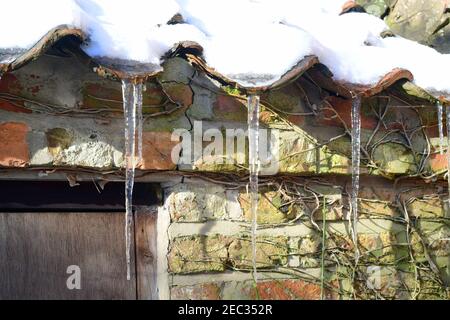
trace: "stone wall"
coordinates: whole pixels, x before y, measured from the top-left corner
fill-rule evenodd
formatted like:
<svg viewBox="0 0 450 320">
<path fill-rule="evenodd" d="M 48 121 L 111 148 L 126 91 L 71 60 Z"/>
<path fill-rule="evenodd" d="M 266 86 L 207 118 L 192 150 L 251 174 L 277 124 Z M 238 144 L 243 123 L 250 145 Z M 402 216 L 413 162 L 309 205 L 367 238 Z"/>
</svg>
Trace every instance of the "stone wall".
<svg viewBox="0 0 450 320">
<path fill-rule="evenodd" d="M 174 163 L 170 156 L 177 142 L 171 139 L 173 130 L 183 128 L 193 132 L 196 121 L 201 121 L 203 133 L 207 128 L 247 128 L 246 98 L 241 93 L 210 78 L 179 57 L 167 60 L 163 74 L 146 82 L 144 105 L 143 159 L 138 168 L 137 179 L 162 182 L 165 192 L 165 202 L 160 211 L 159 238 L 160 284 L 166 298 L 274 299 L 421 298 L 449 299 L 450 235 L 448 210 L 444 206 L 448 198 L 446 155 L 439 153 L 435 102 L 408 81 L 399 81 L 395 85 L 362 100 L 362 169 L 358 246 L 362 256 L 356 264 L 348 222 L 351 163 L 350 116 L 351 100 L 320 86 L 309 72 L 285 87 L 261 94 L 261 126 L 279 134 L 279 169 L 276 175 L 261 176 L 257 262 L 260 281 L 255 285 L 251 277 L 250 218 L 246 186 L 248 179 L 246 165 L 206 164 L 196 157 L 191 164 Z M 123 126 L 120 82 L 101 78 L 72 57 L 43 56 L 19 70 L 3 75 L 0 84 L 0 179 L 67 177 L 71 184 L 83 175 L 102 181 L 123 179 Z"/>
<path fill-rule="evenodd" d="M 76 61 L 56 61 L 45 56 L 19 70 L 4 75 L 0 83 L 0 128 L 4 137 L 0 143 L 0 165 L 7 167 L 78 167 L 106 171 L 123 168 L 123 145 L 121 105 L 121 87 L 119 82 L 99 78 Z M 173 163 L 171 153 L 178 142 L 171 139 L 174 129 L 186 129 L 194 134 L 195 123 L 201 122 L 201 134 L 212 127 L 221 130 L 247 128 L 245 97 L 198 72 L 183 59 L 174 57 L 165 64 L 165 72 L 159 79 L 147 81 L 144 98 L 143 159 L 139 166 L 140 170 L 176 170 L 186 172 L 216 172 L 245 173 L 246 166 L 218 165 L 202 162 L 199 155 L 188 164 Z M 262 109 L 260 119 L 262 128 L 276 133 L 279 138 L 279 174 L 349 174 L 351 161 L 350 118 L 351 99 L 329 94 L 306 77 L 302 77 L 296 82 L 281 89 L 265 92 L 261 98 Z M 398 176 L 418 176 L 428 179 L 443 174 L 446 167 L 445 157 L 436 152 L 438 145 L 436 108 L 425 94 L 408 82 L 398 86 L 394 95 L 387 92 L 365 99 L 362 104 L 362 130 L 363 160 L 367 165 L 363 172 L 392 178 Z M 215 154 L 216 159 L 223 158 L 226 154 Z M 63 87 L 54 88 L 58 82 L 64 83 Z"/>
<path fill-rule="evenodd" d="M 361 255 L 355 269 L 354 248 L 345 216 L 348 212 L 347 178 L 326 179 L 290 179 L 276 181 L 260 194 L 260 206 L 258 220 L 260 227 L 257 240 L 257 263 L 259 280 L 256 286 L 251 276 L 252 261 L 248 199 L 245 188 L 230 188 L 221 184 L 196 180 L 175 184 L 165 189 L 167 212 L 170 216 L 168 260 L 171 299 L 340 299 L 359 298 L 412 299 L 449 299 L 448 292 L 445 288 L 450 279 L 450 251 L 448 222 L 445 221 L 443 198 L 434 195 L 441 186 L 424 186 L 414 190 L 414 183 L 404 183 L 397 185 L 379 178 L 364 178 L 362 182 L 360 220 L 358 224 L 358 245 Z M 297 187 L 304 200 L 285 197 Z M 321 283 L 322 271 L 325 282 Z"/>
</svg>

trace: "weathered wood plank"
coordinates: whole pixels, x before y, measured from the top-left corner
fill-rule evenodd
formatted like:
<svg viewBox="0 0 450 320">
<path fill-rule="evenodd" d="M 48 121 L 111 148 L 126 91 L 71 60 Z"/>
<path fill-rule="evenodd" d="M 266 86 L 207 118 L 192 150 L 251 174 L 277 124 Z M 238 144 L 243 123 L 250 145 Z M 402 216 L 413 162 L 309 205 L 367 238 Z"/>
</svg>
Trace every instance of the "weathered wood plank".
<svg viewBox="0 0 450 320">
<path fill-rule="evenodd" d="M 124 236 L 124 222 L 123 213 L 118 212 L 88 213 L 0 213 L 0 299 L 136 299 L 136 276 L 132 268 L 132 281 L 126 281 L 125 243 Z M 68 290 L 66 283 L 68 277 L 67 268 L 72 265 L 80 266 L 81 276 L 81 289 Z M 134 265 L 134 253 L 131 261 Z"/>
<path fill-rule="evenodd" d="M 136 246 L 137 294 L 138 299 L 143 300 L 153 300 L 157 298 L 157 284 L 156 280 L 157 270 L 156 252 L 157 244 L 157 209 L 156 205 L 151 207 L 138 207 L 135 213 L 135 238 Z"/>
</svg>

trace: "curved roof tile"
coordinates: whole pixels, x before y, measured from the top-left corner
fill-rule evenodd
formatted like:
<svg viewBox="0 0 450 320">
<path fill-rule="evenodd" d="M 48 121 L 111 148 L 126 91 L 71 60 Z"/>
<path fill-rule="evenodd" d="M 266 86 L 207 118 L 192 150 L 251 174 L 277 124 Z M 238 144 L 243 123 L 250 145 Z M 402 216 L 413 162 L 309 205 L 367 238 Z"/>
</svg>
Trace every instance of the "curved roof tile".
<svg viewBox="0 0 450 320">
<path fill-rule="evenodd" d="M 81 30 L 67 25 L 62 25 L 52 29 L 45 35 L 33 46 L 27 50 L 20 50 L 13 54 L 9 55 L 7 62 L 0 62 L 0 71 L 3 73 L 13 71 L 19 68 L 36 59 L 45 53 L 54 45 L 59 41 L 63 39 L 72 38 L 77 39 L 80 43 L 85 40 L 85 36 Z"/>
<path fill-rule="evenodd" d="M 257 87 L 245 87 L 240 85 L 235 81 L 222 74 L 208 65 L 202 57 L 203 49 L 197 42 L 185 41 L 174 46 L 163 58 L 167 59 L 176 56 L 184 58 L 197 68 L 201 70 L 224 85 L 229 85 L 240 89 L 245 92 L 261 92 L 279 88 L 292 82 L 304 75 L 311 77 L 323 88 L 344 97 L 350 98 L 356 94 L 368 97 L 375 95 L 393 86 L 401 80 L 412 81 L 414 77 L 410 71 L 403 69 L 395 69 L 388 73 L 376 85 L 365 85 L 336 81 L 328 68 L 320 62 L 316 56 L 307 56 L 302 59 L 278 80 L 269 85 Z M 140 78 L 144 79 L 156 76 L 163 71 L 162 66 L 134 61 L 106 58 L 94 58 L 85 53 L 80 46 L 88 38 L 81 30 L 67 25 L 61 25 L 51 30 L 45 35 L 33 46 L 27 50 L 20 51 L 3 50 L 8 57 L 8 61 L 0 64 L 0 72 L 4 73 L 16 70 L 44 54 L 57 44 L 61 43 L 61 49 L 76 57 L 100 76 L 118 80 L 128 78 Z M 421 89 L 430 97 L 429 101 L 440 101 L 445 104 L 449 104 L 448 97 L 437 93 L 437 97 Z"/>
</svg>

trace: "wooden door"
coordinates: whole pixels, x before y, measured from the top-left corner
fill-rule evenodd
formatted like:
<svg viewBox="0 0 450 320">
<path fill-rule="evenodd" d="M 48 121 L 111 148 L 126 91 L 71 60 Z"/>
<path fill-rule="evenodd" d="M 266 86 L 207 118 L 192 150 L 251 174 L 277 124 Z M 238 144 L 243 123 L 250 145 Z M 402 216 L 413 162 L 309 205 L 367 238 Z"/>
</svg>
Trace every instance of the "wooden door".
<svg viewBox="0 0 450 320">
<path fill-rule="evenodd" d="M 31 206 L 25 198 L 20 202 L 11 195 L 0 204 L 0 238 L 0 299 L 148 299 L 152 297 L 153 278 L 155 261 L 152 254 L 155 238 L 155 213 L 154 206 L 144 206 L 135 212 L 135 225 L 133 229 L 132 256 L 132 273 L 130 282 L 126 278 L 124 210 L 116 205 L 122 200 L 115 201 L 113 206 L 97 201 L 90 200 L 91 209 L 82 204 L 78 205 L 86 210 L 73 211 L 77 199 L 67 206 L 70 210 L 56 207 L 64 207 L 64 203 L 57 205 L 45 201 L 49 209 L 45 210 L 45 204 L 34 202 Z M 79 277 L 79 288 L 76 284 L 73 277 Z M 47 187 L 44 192 L 50 192 L 53 187 Z M 101 209 L 110 209 L 101 211 L 96 204 L 100 204 Z M 28 199 L 37 197 L 35 193 Z M 153 197 L 147 194 L 147 200 Z"/>
</svg>

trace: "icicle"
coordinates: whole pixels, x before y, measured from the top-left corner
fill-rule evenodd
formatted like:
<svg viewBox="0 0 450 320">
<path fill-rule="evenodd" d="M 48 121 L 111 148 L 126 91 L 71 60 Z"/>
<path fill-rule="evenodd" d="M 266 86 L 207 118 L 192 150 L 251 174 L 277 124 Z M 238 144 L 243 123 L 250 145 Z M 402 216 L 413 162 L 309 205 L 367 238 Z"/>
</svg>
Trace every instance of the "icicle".
<svg viewBox="0 0 450 320">
<path fill-rule="evenodd" d="M 143 83 L 135 83 L 131 80 L 122 80 L 123 105 L 125 128 L 125 150 L 124 154 L 126 174 L 125 181 L 125 206 L 126 210 L 125 217 L 126 260 L 127 268 L 127 280 L 131 280 L 131 245 L 132 235 L 131 235 L 133 220 L 132 202 L 136 163 L 136 138 L 137 136 L 138 159 L 142 161 L 142 133 L 143 127 L 142 104 Z"/>
<path fill-rule="evenodd" d="M 257 282 L 257 263 L 256 259 L 257 247 L 256 241 L 257 239 L 257 221 L 258 199 L 258 185 L 259 163 L 259 99 L 259 95 L 248 95 L 248 127 L 249 149 L 249 180 L 250 198 L 251 216 L 252 220 L 251 229 L 252 258 L 253 276 L 255 283 Z"/>
<path fill-rule="evenodd" d="M 135 170 L 135 143 L 136 121 L 136 110 L 134 100 L 134 86 L 130 80 L 123 80 L 122 83 L 124 116 L 125 124 L 125 151 L 124 155 L 126 172 L 125 185 L 125 227 L 126 249 L 127 280 L 131 280 L 131 232 L 133 220 L 132 204 Z"/>
<path fill-rule="evenodd" d="M 441 103 L 438 103 L 437 106 L 438 121 L 439 135 L 439 151 L 442 156 L 444 153 L 444 137 L 443 118 L 443 107 Z"/>
<path fill-rule="evenodd" d="M 142 83 L 138 83 L 134 85 L 134 102 L 136 106 L 137 118 L 137 138 L 138 158 L 138 162 L 142 162 L 142 143 L 143 121 L 143 113 L 142 109 L 143 99 L 143 85 Z"/>
<path fill-rule="evenodd" d="M 358 205 L 359 182 L 360 178 L 360 157 L 361 135 L 361 123 L 360 114 L 361 104 L 361 100 L 360 96 L 355 96 L 352 102 L 351 118 L 352 126 L 352 138 L 351 136 L 352 144 L 352 182 L 351 199 L 350 203 L 351 205 L 352 233 L 353 243 L 354 241 L 356 260 L 357 260 L 359 256 L 359 252 L 357 246 L 357 241 Z"/>
<path fill-rule="evenodd" d="M 447 173 L 448 189 L 449 196 L 448 197 L 447 210 L 450 211 L 450 108 L 448 105 L 446 108 L 446 118 L 447 138 L 447 161 L 448 169 Z M 450 215 L 447 211 L 447 217 L 450 217 Z"/>
</svg>

